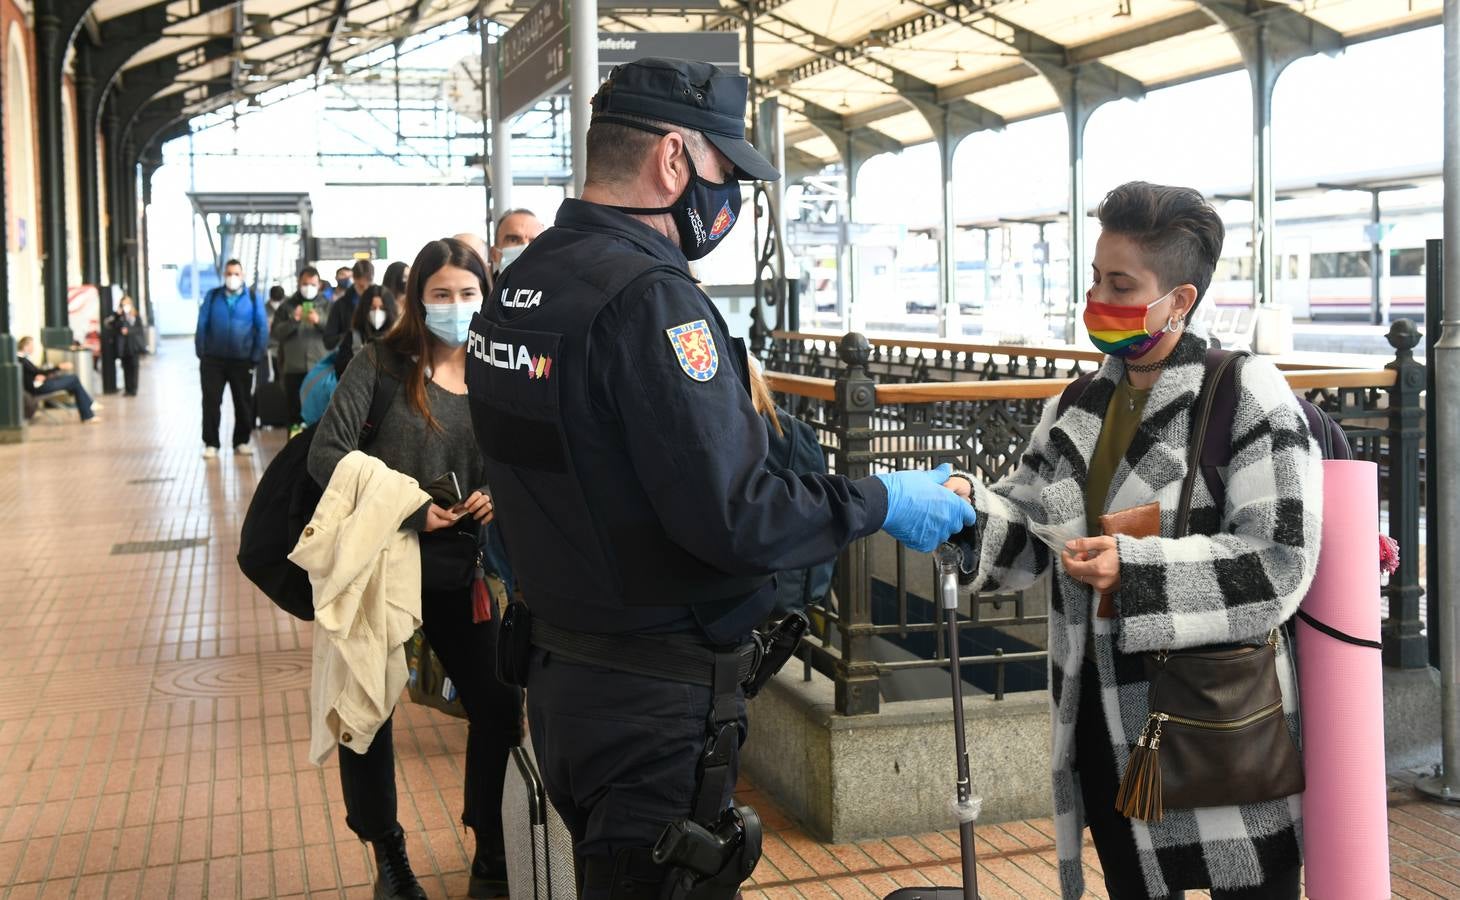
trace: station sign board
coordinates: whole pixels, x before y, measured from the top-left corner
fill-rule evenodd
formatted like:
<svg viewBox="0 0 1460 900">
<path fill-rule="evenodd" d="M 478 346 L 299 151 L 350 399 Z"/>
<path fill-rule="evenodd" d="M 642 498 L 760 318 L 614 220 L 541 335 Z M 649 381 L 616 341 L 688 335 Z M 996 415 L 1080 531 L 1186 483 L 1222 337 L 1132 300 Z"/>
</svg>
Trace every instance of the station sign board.
<svg viewBox="0 0 1460 900">
<path fill-rule="evenodd" d="M 664 57 L 709 62 L 725 70 L 738 73 L 740 69 L 740 36 L 738 32 L 693 32 L 671 33 L 627 32 L 601 32 L 599 33 L 598 52 L 599 74 L 600 82 L 606 79 L 614 66 L 647 57 Z"/>
<path fill-rule="evenodd" d="M 563 88 L 570 77 L 570 57 L 568 33 L 568 0 L 540 0 L 500 39 L 498 59 L 499 92 L 502 119 L 508 119 L 530 107 L 540 99 Z"/>
<path fill-rule="evenodd" d="M 387 256 L 387 240 L 383 237 L 315 237 L 310 240 L 310 259 L 315 260 L 383 259 Z"/>
</svg>

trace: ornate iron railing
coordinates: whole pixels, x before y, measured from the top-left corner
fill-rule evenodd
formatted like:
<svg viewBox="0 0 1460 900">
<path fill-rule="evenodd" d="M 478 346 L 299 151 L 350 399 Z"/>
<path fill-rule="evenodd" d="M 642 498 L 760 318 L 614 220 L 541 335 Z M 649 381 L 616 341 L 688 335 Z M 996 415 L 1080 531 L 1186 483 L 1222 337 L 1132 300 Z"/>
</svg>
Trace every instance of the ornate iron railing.
<svg viewBox="0 0 1460 900">
<path fill-rule="evenodd" d="M 781 405 L 817 429 L 832 471 L 854 478 L 890 470 L 951 462 L 991 483 L 1012 473 L 1048 399 L 1062 392 L 1073 374 L 1097 362 L 1082 351 L 1029 352 L 1028 348 L 971 346 L 940 371 L 949 374 L 974 362 L 975 377 L 918 382 L 907 380 L 917 371 L 916 343 L 900 350 L 886 344 L 881 354 L 858 333 L 834 339 L 776 334 L 767 375 Z M 1424 368 L 1412 355 L 1421 335 L 1408 320 L 1399 320 L 1388 335 L 1397 355 L 1385 368 L 1375 370 L 1287 368 L 1288 382 L 1341 423 L 1358 457 L 1378 462 L 1388 531 L 1401 545 L 1401 564 L 1386 588 L 1390 608 L 1383 626 L 1385 663 L 1408 668 L 1428 665 L 1421 620 L 1418 568 Z M 840 557 L 831 598 L 812 610 L 816 636 L 807 642 L 807 663 L 835 681 L 837 711 L 843 714 L 876 713 L 899 673 L 947 666 L 947 652 L 936 624 L 931 561 L 878 534 L 854 543 Z M 974 597 L 963 611 L 972 627 L 964 630 L 983 646 L 961 648 L 975 684 L 1000 697 L 1010 681 L 1014 690 L 1043 687 L 1047 585 L 1019 594 Z M 1053 368 L 1065 377 L 1039 377 Z"/>
</svg>

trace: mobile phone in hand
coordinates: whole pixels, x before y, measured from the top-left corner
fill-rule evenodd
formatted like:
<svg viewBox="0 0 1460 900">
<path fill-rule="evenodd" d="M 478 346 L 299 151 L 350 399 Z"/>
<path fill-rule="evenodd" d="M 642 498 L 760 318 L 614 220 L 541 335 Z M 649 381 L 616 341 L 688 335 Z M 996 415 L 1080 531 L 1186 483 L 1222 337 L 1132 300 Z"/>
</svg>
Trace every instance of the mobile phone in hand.
<svg viewBox="0 0 1460 900">
<path fill-rule="evenodd" d="M 463 500 L 457 476 L 453 471 L 448 471 L 423 487 L 430 497 L 440 506 L 449 510 L 461 504 Z"/>
</svg>

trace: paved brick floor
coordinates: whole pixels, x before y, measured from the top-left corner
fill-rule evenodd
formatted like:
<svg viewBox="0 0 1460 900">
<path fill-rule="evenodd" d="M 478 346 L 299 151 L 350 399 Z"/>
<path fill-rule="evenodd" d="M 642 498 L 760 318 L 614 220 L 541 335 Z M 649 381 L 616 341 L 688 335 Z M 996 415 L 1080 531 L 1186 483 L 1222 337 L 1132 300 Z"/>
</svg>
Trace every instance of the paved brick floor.
<svg viewBox="0 0 1460 900">
<path fill-rule="evenodd" d="M 107 398 L 101 425 L 82 428 L 70 418 L 32 426 L 27 444 L 0 448 L 0 610 L 8 650 L 0 659 L 0 898 L 55 897 L 154 898 L 316 896 L 369 897 L 373 863 L 345 827 L 334 765 L 319 770 L 306 762 L 309 629 L 276 610 L 239 576 L 234 561 L 240 516 L 267 457 L 283 442 L 278 432 L 260 436 L 261 457 L 200 458 L 198 390 L 189 344 L 166 341 L 162 356 L 145 364 L 140 398 Z M 768 822 L 765 856 L 746 897 L 872 897 L 901 886 L 956 882 L 956 833 L 827 846 L 809 838 L 748 784 L 742 791 Z M 400 802 L 412 858 L 433 897 L 464 897 L 469 841 L 457 825 L 465 731 L 458 722 L 405 702 L 397 714 Z M 1421 803 L 1397 780 L 1390 808 L 1396 896 L 1460 898 L 1460 810 Z M 982 888 L 989 897 L 1055 897 L 1052 830 L 1046 819 L 979 828 Z M 174 541 L 154 550 L 135 544 Z"/>
</svg>

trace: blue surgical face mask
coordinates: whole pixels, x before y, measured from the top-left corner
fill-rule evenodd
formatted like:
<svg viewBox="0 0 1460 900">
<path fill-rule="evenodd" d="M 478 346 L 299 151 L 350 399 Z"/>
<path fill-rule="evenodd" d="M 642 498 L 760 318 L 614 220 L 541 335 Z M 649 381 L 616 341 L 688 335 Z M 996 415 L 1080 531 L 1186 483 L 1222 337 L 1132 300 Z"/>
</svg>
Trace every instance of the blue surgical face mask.
<svg viewBox="0 0 1460 900">
<path fill-rule="evenodd" d="M 466 343 L 472 317 L 481 307 L 475 300 L 445 304 L 425 304 L 425 323 L 428 329 L 440 341 L 453 349 Z"/>
</svg>

